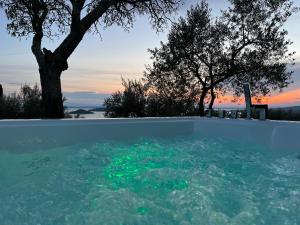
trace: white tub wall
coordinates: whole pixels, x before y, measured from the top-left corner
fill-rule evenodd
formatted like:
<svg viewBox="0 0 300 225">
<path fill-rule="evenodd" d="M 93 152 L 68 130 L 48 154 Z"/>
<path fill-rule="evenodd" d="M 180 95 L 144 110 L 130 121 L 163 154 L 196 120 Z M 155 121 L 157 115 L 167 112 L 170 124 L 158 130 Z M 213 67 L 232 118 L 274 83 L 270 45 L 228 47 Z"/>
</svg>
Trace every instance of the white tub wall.
<svg viewBox="0 0 300 225">
<path fill-rule="evenodd" d="M 82 142 L 105 139 L 116 140 L 128 140 L 143 137 L 172 137 L 175 135 L 181 135 L 192 134 L 194 130 L 194 119 L 167 119 L 132 119 L 78 120 L 42 120 L 20 121 L 0 121 L 0 149 L 19 150 L 21 149 L 25 151 L 35 150 L 76 144 Z"/>
<path fill-rule="evenodd" d="M 264 145 L 271 149 L 283 151 L 300 151 L 300 123 L 296 122 L 259 121 L 253 120 L 217 119 L 193 117 L 195 118 L 155 118 L 133 119 L 109 119 L 87 120 L 83 119 L 75 120 L 39 120 L 21 121 L 17 120 L 5 121 L 0 121 L 0 149 L 19 150 L 21 149 L 25 151 L 75 144 L 82 142 L 105 139 L 116 140 L 129 140 L 141 137 L 172 137 L 178 135 L 190 135 L 193 133 L 199 134 L 205 137 L 219 137 L 228 138 L 236 140 L 243 140 Z"/>
<path fill-rule="evenodd" d="M 264 145 L 273 150 L 288 151 L 300 151 L 300 122 L 274 121 L 265 120 L 267 121 L 249 120 L 223 119 L 213 118 L 210 119 L 206 118 L 204 119 L 200 119 L 195 122 L 195 132 L 203 135 L 209 137 L 221 137 L 244 141 L 251 142 Z"/>
</svg>

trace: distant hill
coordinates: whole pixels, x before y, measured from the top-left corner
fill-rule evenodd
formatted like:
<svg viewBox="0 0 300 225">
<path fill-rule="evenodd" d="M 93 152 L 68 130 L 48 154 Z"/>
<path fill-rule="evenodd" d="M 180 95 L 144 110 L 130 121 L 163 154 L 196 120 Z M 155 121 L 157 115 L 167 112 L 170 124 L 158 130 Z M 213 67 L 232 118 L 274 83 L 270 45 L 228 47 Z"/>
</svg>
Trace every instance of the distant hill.
<svg viewBox="0 0 300 225">
<path fill-rule="evenodd" d="M 77 114 L 75 115 L 81 114 L 79 115 L 88 114 L 95 114 L 91 111 L 90 111 L 82 109 L 80 109 L 73 111 L 69 112 L 69 114 Z"/>
<path fill-rule="evenodd" d="M 94 108 L 88 111 L 101 112 L 102 112 L 106 110 L 106 108 L 104 107 L 100 107 L 98 108 Z"/>
<path fill-rule="evenodd" d="M 272 108 L 275 109 L 288 111 L 291 111 L 295 113 L 300 112 L 300 106 L 293 106 L 289 107 L 284 107 Z"/>
<path fill-rule="evenodd" d="M 268 115 L 269 119 L 274 120 L 279 120 L 296 121 L 300 121 L 300 106 L 294 106 L 290 107 L 284 107 L 270 108 Z"/>
</svg>

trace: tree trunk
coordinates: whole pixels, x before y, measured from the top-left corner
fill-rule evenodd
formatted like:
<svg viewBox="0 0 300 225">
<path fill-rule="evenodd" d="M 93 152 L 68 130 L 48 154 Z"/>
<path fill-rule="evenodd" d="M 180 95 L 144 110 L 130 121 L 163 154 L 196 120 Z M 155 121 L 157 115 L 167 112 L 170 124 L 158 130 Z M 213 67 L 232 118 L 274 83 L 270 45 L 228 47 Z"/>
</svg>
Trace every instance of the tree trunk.
<svg viewBox="0 0 300 225">
<path fill-rule="evenodd" d="M 211 97 L 209 106 L 209 110 L 212 110 L 213 108 L 214 102 L 216 98 L 216 96 L 213 89 L 211 89 Z"/>
<path fill-rule="evenodd" d="M 61 87 L 61 82 L 60 78 L 62 71 L 58 69 L 57 65 L 55 64 L 51 64 L 49 65 L 45 65 L 45 68 L 42 68 L 38 71 L 40 72 L 40 76 L 42 92 L 42 98 L 44 114 L 44 117 L 49 119 L 62 118 L 64 117 L 64 113 L 63 102 Z"/>
<path fill-rule="evenodd" d="M 0 86 L 0 98 L 3 98 L 3 89 L 1 83 Z"/>
<path fill-rule="evenodd" d="M 204 117 L 205 115 L 205 106 L 204 101 L 207 94 L 207 91 L 206 90 L 202 90 L 202 91 L 199 102 L 199 113 L 201 117 Z"/>
</svg>

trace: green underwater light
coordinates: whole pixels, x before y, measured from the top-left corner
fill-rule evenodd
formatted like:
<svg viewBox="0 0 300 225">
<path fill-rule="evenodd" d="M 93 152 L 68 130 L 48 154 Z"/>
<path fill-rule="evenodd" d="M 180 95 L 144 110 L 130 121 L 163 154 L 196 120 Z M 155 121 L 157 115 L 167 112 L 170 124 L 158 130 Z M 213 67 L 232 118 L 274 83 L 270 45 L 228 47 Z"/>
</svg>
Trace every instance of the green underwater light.
<svg viewBox="0 0 300 225">
<path fill-rule="evenodd" d="M 108 181 L 110 186 L 114 189 L 126 188 L 131 191 L 139 193 L 139 194 L 154 191 L 158 191 L 161 193 L 167 193 L 176 190 L 181 190 L 188 187 L 188 182 L 176 175 L 176 170 L 180 169 L 178 165 L 178 160 L 181 157 L 172 149 L 165 149 L 161 146 L 155 143 L 147 142 L 131 146 L 119 148 L 117 154 L 112 159 L 111 163 L 105 168 L 105 177 Z"/>
</svg>

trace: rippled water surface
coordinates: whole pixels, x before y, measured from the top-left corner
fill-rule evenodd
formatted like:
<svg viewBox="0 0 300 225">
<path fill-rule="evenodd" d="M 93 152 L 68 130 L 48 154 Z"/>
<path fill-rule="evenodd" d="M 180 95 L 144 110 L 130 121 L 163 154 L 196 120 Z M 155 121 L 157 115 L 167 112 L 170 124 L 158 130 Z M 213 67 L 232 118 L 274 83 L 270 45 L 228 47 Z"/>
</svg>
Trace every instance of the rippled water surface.
<svg viewBox="0 0 300 225">
<path fill-rule="evenodd" d="M 224 225 L 228 224 L 245 225 L 249 224 L 290 225 L 300 224 L 300 153 L 281 155 L 259 146 L 219 139 L 205 139 L 194 136 L 166 140 L 152 139 L 141 139 L 124 143 L 102 141 L 34 152 L 24 150 L 25 154 L 0 150 L 0 225 L 34 225 L 38 224 L 79 225 L 110 224 L 114 225 L 153 224 L 185 224 Z"/>
</svg>

